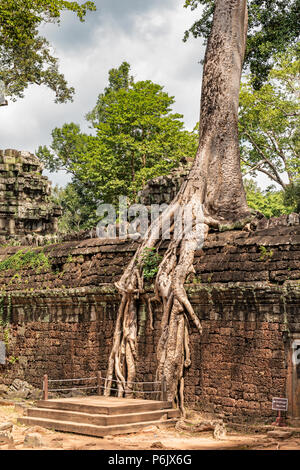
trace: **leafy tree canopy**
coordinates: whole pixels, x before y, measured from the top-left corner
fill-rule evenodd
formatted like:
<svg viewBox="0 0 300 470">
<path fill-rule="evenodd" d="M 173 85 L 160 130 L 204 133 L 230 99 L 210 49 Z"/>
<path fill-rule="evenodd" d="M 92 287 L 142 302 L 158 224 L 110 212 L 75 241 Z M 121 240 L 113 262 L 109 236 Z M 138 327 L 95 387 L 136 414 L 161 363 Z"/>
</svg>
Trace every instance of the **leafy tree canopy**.
<svg viewBox="0 0 300 470">
<path fill-rule="evenodd" d="M 239 117 L 239 125 L 242 165 L 245 171 L 253 176 L 257 171 L 265 174 L 274 182 L 278 184 L 285 190 L 290 186 L 296 184 L 300 179 L 300 131 L 299 80 L 300 69 L 299 50 L 299 45 L 277 56 L 275 66 L 269 73 L 266 83 L 258 91 L 252 89 L 253 77 L 249 76 L 246 81 L 241 87 Z"/>
<path fill-rule="evenodd" d="M 59 73 L 58 66 L 58 59 L 52 56 L 51 46 L 47 40 L 39 34 L 39 27 L 45 23 L 60 23 L 62 11 L 70 11 L 75 13 L 80 21 L 84 21 L 87 11 L 96 9 L 94 2 L 90 1 L 80 4 L 76 1 L 56 0 L 0 0 L 0 78 L 5 94 L 13 100 L 23 97 L 25 89 L 31 84 L 45 85 L 55 92 L 57 102 L 65 102 L 72 99 L 74 89 L 68 86 L 63 74 Z"/>
<path fill-rule="evenodd" d="M 296 198 L 294 196 L 287 200 L 285 192 L 281 190 L 279 191 L 275 189 L 274 185 L 270 186 L 264 192 L 260 189 L 255 181 L 251 179 L 244 179 L 244 185 L 246 192 L 248 206 L 264 214 L 264 216 L 268 218 L 273 217 L 277 217 L 283 214 L 289 214 L 298 210 Z M 298 205 L 300 201 L 299 197 L 300 191 L 298 193 Z"/>
<path fill-rule="evenodd" d="M 300 0 L 248 0 L 249 23 L 246 54 L 244 66 L 246 68 L 250 66 L 250 70 L 254 78 L 252 83 L 257 90 L 266 79 L 269 71 L 273 65 L 274 54 L 285 51 L 287 47 L 293 45 L 299 37 L 299 22 Z M 210 32 L 215 4 L 215 0 L 185 0 L 185 8 L 189 7 L 193 10 L 200 6 L 204 6 L 201 18 L 193 24 L 189 30 L 185 32 L 184 41 L 191 35 L 195 37 L 203 37 L 206 41 Z"/>
<path fill-rule="evenodd" d="M 108 86 L 105 88 L 103 93 L 99 94 L 96 105 L 91 112 L 86 115 L 86 119 L 92 123 L 92 127 L 96 127 L 100 122 L 106 122 L 107 111 L 109 111 L 109 106 L 116 98 L 115 93 L 122 89 L 128 91 L 130 87 L 134 84 L 134 80 L 132 76 L 130 76 L 130 66 L 128 62 L 123 62 L 120 67 L 109 70 L 108 77 Z"/>
<path fill-rule="evenodd" d="M 96 213 L 97 205 L 96 201 L 90 198 L 91 194 L 87 191 L 85 193 L 83 186 L 75 183 L 67 183 L 66 187 L 62 188 L 55 186 L 52 191 L 52 200 L 54 202 L 62 207 L 63 213 L 58 222 L 59 233 L 77 232 L 82 229 L 89 229 L 96 226 L 96 225 L 99 220 Z"/>
<path fill-rule="evenodd" d="M 99 96 L 95 108 L 86 115 L 95 135 L 81 132 L 80 127 L 74 123 L 66 124 L 59 128 L 55 128 L 52 133 L 52 143 L 50 148 L 40 147 L 37 154 L 50 171 L 64 169 L 73 175 L 73 181 L 96 199 L 106 202 L 117 204 L 119 195 L 128 196 L 131 201 L 136 201 L 138 192 L 150 178 L 166 174 L 173 168 L 177 166 L 183 157 L 195 155 L 198 143 L 197 131 L 189 132 L 183 126 L 182 115 L 172 112 L 174 97 L 169 96 L 161 86 L 149 80 L 135 82 L 130 75 L 130 65 L 125 62 L 117 69 L 112 69 L 109 73 L 109 84 Z"/>
<path fill-rule="evenodd" d="M 298 179 L 298 181 L 294 183 L 291 185 L 289 185 L 284 193 L 284 204 L 293 208 L 293 211 L 296 212 L 300 213 L 300 182 Z"/>
</svg>

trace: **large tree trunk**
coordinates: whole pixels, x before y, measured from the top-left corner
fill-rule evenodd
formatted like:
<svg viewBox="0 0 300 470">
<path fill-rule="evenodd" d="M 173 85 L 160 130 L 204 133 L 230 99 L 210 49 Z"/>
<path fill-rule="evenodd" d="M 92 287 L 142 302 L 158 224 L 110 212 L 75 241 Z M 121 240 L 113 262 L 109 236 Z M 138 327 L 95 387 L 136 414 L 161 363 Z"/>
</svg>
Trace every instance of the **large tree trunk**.
<svg viewBox="0 0 300 470">
<path fill-rule="evenodd" d="M 213 25 L 205 56 L 201 104 L 199 148 L 191 171 L 179 192 L 166 211 L 152 224 L 139 248 L 117 285 L 122 296 L 107 375 L 107 386 L 105 394 L 109 395 L 113 377 L 118 380 L 119 396 L 130 395 L 135 374 L 137 312 L 142 293 L 144 300 L 143 257 L 146 248 L 157 247 L 164 231 L 166 221 L 171 219 L 173 230 L 169 246 L 159 267 L 155 284 L 155 297 L 148 300 L 149 313 L 152 317 L 151 301 L 155 300 L 162 303 L 163 313 L 161 324 L 161 335 L 157 350 L 157 380 L 161 381 L 162 375 L 166 378 L 168 400 L 172 400 L 180 406 L 183 412 L 184 369 L 190 365 L 190 356 L 188 327 L 190 318 L 201 334 L 201 323 L 195 314 L 184 289 L 184 284 L 188 275 L 193 272 L 194 251 L 202 246 L 211 225 L 215 228 L 236 223 L 245 223 L 251 214 L 247 204 L 241 177 L 237 119 L 240 80 L 245 48 L 247 25 L 247 7 L 246 0 L 216 0 Z M 177 226 L 178 217 L 183 210 L 192 216 L 190 223 L 185 226 Z"/>
<path fill-rule="evenodd" d="M 238 108 L 241 73 L 244 58 L 247 30 L 247 9 L 246 0 L 217 0 L 214 13 L 213 24 L 205 55 L 201 100 L 199 149 L 189 179 L 194 179 L 196 184 L 200 186 L 203 193 L 204 210 L 207 214 L 228 220 L 240 219 L 243 214 L 249 212 L 244 191 L 240 166 L 240 156 L 238 136 Z"/>
</svg>

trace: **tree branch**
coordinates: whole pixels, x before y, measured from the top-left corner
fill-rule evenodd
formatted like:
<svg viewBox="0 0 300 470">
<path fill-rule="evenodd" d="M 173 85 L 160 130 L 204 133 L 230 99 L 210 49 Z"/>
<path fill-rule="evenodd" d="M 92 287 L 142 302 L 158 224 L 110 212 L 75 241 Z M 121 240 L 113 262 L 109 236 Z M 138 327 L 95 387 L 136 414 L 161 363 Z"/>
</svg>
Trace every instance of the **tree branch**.
<svg viewBox="0 0 300 470">
<path fill-rule="evenodd" d="M 248 138 L 257 151 L 268 165 L 274 173 L 276 179 L 276 181 L 272 175 L 272 179 L 282 186 L 284 190 L 285 189 L 287 185 L 284 183 L 277 170 L 275 166 L 270 160 L 259 147 L 248 132 L 244 132 L 244 133 Z M 264 170 L 261 168 L 258 170 L 261 171 L 268 175 L 270 178 L 270 173 L 266 170 Z"/>
<path fill-rule="evenodd" d="M 242 159 L 243 162 L 247 165 L 251 167 L 249 171 L 247 173 L 243 174 L 243 177 L 247 176 L 247 175 L 253 171 L 257 170 L 264 162 L 265 161 L 261 161 L 256 165 L 252 167 L 251 166 L 248 162 Z"/>
</svg>

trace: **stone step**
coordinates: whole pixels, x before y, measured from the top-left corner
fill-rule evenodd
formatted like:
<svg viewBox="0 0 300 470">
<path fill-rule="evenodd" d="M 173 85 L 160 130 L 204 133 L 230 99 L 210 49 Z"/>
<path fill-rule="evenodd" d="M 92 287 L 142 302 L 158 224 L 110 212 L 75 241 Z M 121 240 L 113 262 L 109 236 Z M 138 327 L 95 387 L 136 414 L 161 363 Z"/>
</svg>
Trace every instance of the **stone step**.
<svg viewBox="0 0 300 470">
<path fill-rule="evenodd" d="M 118 403 L 117 406 L 113 403 L 113 407 L 111 404 L 87 404 L 81 401 L 81 402 L 62 400 L 41 400 L 36 402 L 36 408 L 42 408 L 80 412 L 92 414 L 111 415 L 129 414 L 132 413 L 154 411 L 172 408 L 172 402 L 156 401 L 150 401 L 147 403 L 146 399 L 143 404 L 138 402 L 136 403 L 126 404 Z"/>
<path fill-rule="evenodd" d="M 135 433 L 145 428 L 150 426 L 169 425 L 175 423 L 178 419 L 158 420 L 143 422 L 128 424 L 122 424 L 106 426 L 101 426 L 83 423 L 76 423 L 69 421 L 61 421 L 43 418 L 33 417 L 27 417 L 20 417 L 18 421 L 22 424 L 33 426 L 36 425 L 53 430 L 86 435 L 97 437 L 103 437 L 107 435 L 113 435 L 129 433 Z"/>
<path fill-rule="evenodd" d="M 70 421 L 76 423 L 85 423 L 93 425 L 102 426 L 116 425 L 160 420 L 166 414 L 167 419 L 180 417 L 180 411 L 177 409 L 166 409 L 154 411 L 139 412 L 126 414 L 107 415 L 95 414 L 47 408 L 35 408 L 27 408 L 27 417 L 34 417 L 62 421 Z"/>
</svg>

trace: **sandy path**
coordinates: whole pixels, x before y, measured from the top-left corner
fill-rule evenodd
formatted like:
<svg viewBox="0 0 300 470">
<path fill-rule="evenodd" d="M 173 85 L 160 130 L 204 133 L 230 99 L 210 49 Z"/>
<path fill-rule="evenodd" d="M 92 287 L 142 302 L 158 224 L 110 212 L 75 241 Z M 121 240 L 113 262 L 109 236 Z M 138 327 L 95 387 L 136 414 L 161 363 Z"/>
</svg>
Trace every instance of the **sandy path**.
<svg viewBox="0 0 300 470">
<path fill-rule="evenodd" d="M 45 429 L 38 426 L 31 427 L 18 424 L 18 419 L 22 413 L 19 409 L 17 412 L 15 408 L 12 404 L 11 406 L 0 406 L 0 424 L 9 421 L 14 424 L 12 434 L 14 441 L 14 447 L 7 444 L 0 444 L 0 450 L 11 449 L 21 450 L 32 449 L 24 446 L 24 438 L 27 433 L 38 433 L 41 437 L 42 445 L 39 449 L 47 450 L 51 449 L 60 450 L 159 450 L 163 449 L 172 450 L 224 450 L 239 449 L 284 450 L 300 450 L 300 439 L 293 438 L 283 441 L 279 441 L 270 438 L 264 434 L 254 435 L 244 434 L 240 432 L 229 432 L 226 438 L 222 440 L 217 440 L 213 438 L 211 432 L 203 433 L 192 433 L 176 431 L 175 427 L 169 428 L 151 426 L 137 433 L 114 436 L 107 436 L 104 438 L 98 438 L 67 433 L 57 432 Z"/>
</svg>

